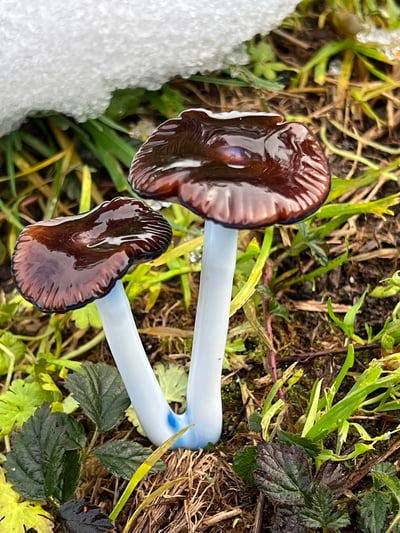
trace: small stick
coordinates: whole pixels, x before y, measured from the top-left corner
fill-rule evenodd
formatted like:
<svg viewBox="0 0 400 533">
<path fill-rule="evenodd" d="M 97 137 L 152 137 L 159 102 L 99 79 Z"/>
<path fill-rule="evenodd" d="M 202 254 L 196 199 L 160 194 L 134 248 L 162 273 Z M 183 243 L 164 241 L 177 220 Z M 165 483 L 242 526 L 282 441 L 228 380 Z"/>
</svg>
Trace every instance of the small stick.
<svg viewBox="0 0 400 533">
<path fill-rule="evenodd" d="M 347 352 L 347 347 L 333 349 L 314 352 L 304 353 L 295 354 L 291 356 L 285 356 L 279 360 L 280 363 L 289 362 L 308 362 L 308 361 L 319 357 L 323 357 L 341 355 L 345 355 Z M 381 348 L 381 345 L 377 343 L 373 343 L 375 344 L 357 345 L 354 346 L 354 350 L 359 352 L 361 351 L 376 350 Z"/>
<path fill-rule="evenodd" d="M 235 508 L 228 511 L 222 511 L 209 518 L 205 519 L 201 522 L 201 529 L 198 531 L 203 531 L 203 527 L 208 527 L 219 524 L 223 521 L 229 519 L 233 518 L 243 513 L 240 508 Z"/>
<path fill-rule="evenodd" d="M 363 137 L 367 140 L 375 140 L 380 138 L 387 133 L 389 128 L 386 125 L 381 128 L 373 127 L 363 133 Z M 398 128 L 400 124 L 400 110 L 393 114 L 391 129 L 392 131 Z"/>
<path fill-rule="evenodd" d="M 296 38 L 288 33 L 280 29 L 277 28 L 272 31 L 273 35 L 274 34 L 281 37 L 286 40 L 290 42 L 296 46 L 302 48 L 306 50 L 310 49 L 311 45 L 310 44 L 306 42 Z"/>
<path fill-rule="evenodd" d="M 398 440 L 392 445 L 388 451 L 381 456 L 375 458 L 366 465 L 366 466 L 359 470 L 357 472 L 346 484 L 344 490 L 351 490 L 359 484 L 361 480 L 371 472 L 372 467 L 387 460 L 389 457 L 399 450 L 400 446 L 400 439 L 396 439 Z"/>
<path fill-rule="evenodd" d="M 264 307 L 265 318 L 264 319 L 264 326 L 267 336 L 270 341 L 270 347 L 268 348 L 267 359 L 267 365 L 274 383 L 278 382 L 278 376 L 277 365 L 276 360 L 277 352 L 274 347 L 273 339 L 272 324 L 272 317 L 269 308 L 269 298 L 265 292 L 264 292 L 262 296 Z M 270 266 L 267 260 L 265 267 L 263 281 L 265 288 L 271 279 L 272 271 Z M 284 390 L 281 386 L 278 392 L 279 398 L 285 402 L 286 402 Z"/>
<path fill-rule="evenodd" d="M 265 496 L 261 493 L 260 492 L 257 499 L 257 503 L 255 517 L 255 521 L 252 533 L 262 533 L 263 529 L 263 517 L 265 500 Z"/>
</svg>

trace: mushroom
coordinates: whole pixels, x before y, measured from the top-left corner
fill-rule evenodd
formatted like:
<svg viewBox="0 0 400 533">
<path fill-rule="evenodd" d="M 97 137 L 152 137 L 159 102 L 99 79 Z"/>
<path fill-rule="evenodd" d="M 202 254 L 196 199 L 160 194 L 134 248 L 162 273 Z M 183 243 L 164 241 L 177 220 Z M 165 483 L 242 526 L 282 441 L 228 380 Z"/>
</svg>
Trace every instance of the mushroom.
<svg viewBox="0 0 400 533">
<path fill-rule="evenodd" d="M 173 412 L 165 400 L 141 342 L 121 279 L 133 264 L 156 258 L 168 248 L 172 235 L 168 222 L 159 214 L 137 199 L 117 197 L 81 215 L 60 217 L 31 224 L 22 231 L 17 241 L 12 259 L 12 272 L 17 287 L 23 296 L 43 312 L 63 312 L 81 307 L 92 301 L 96 302 L 109 346 L 141 424 L 150 439 L 157 444 L 161 444 L 181 427 L 180 417 Z"/>
<path fill-rule="evenodd" d="M 188 109 L 177 118 L 162 123 L 140 148 L 131 165 L 129 181 L 134 191 L 143 197 L 160 200 L 177 201 L 205 219 L 203 257 L 188 384 L 186 422 L 194 426 L 186 435 L 186 443 L 192 448 L 200 448 L 219 439 L 222 427 L 221 374 L 229 321 L 230 301 L 235 267 L 238 230 L 246 228 L 260 228 L 276 224 L 290 224 L 305 218 L 317 210 L 327 197 L 330 187 L 330 175 L 327 162 L 317 139 L 301 122 L 285 122 L 279 114 L 248 112 L 213 113 L 203 109 Z"/>
</svg>

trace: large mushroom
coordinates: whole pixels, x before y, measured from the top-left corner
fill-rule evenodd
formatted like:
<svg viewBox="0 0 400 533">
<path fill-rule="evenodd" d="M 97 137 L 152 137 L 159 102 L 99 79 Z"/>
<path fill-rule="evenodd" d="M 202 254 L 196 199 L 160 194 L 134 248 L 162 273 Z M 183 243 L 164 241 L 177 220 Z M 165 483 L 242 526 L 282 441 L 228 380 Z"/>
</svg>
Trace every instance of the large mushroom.
<svg viewBox="0 0 400 533">
<path fill-rule="evenodd" d="M 88 213 L 42 221 L 28 226 L 20 233 L 12 258 L 12 270 L 16 286 L 24 297 L 44 312 L 63 312 L 81 307 L 94 300 L 97 306 L 109 346 L 138 417 L 149 438 L 156 444 L 161 444 L 181 427 L 180 417 L 171 410 L 162 393 L 141 342 L 121 279 L 133 264 L 156 258 L 168 248 L 172 235 L 168 222 L 159 214 L 137 199 L 117 197 L 98 206 Z"/>
<path fill-rule="evenodd" d="M 202 267 L 188 384 L 186 422 L 195 425 L 186 435 L 185 444 L 191 448 L 199 448 L 219 439 L 222 426 L 221 392 L 220 381 L 229 320 L 230 299 L 235 268 L 238 230 L 245 228 L 260 228 L 276 224 L 290 224 L 305 218 L 317 210 L 327 197 L 330 187 L 330 173 L 326 159 L 316 137 L 300 122 L 285 122 L 279 114 L 233 112 L 216 114 L 202 109 L 185 110 L 178 118 L 163 122 L 140 148 L 131 165 L 129 180 L 133 190 L 143 197 L 160 200 L 177 201 L 205 219 Z"/>
</svg>

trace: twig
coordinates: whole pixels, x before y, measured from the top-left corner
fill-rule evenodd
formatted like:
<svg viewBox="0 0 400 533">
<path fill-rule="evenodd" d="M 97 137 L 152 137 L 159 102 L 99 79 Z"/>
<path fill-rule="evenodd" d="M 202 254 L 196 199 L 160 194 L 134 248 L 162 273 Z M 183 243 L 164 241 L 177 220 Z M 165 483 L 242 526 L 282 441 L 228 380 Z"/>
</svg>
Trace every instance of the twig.
<svg viewBox="0 0 400 533">
<path fill-rule="evenodd" d="M 263 292 L 262 298 L 264 305 L 264 312 L 265 316 L 264 321 L 264 326 L 267 336 L 270 340 L 270 346 L 267 352 L 267 365 L 273 381 L 275 384 L 278 380 L 278 375 L 276 359 L 277 353 L 276 349 L 274 348 L 272 326 L 272 316 L 270 312 L 269 298 L 266 292 Z M 267 260 L 265 265 L 263 281 L 264 286 L 267 287 L 272 275 L 272 270 Z M 281 387 L 278 392 L 278 397 L 286 403 L 285 394 L 283 388 Z"/>
<path fill-rule="evenodd" d="M 235 508 L 228 511 L 222 511 L 209 518 L 203 520 L 200 525 L 201 529 L 198 531 L 203 531 L 203 527 L 207 528 L 211 526 L 220 524 L 222 521 L 233 518 L 243 513 L 240 508 Z"/>
<path fill-rule="evenodd" d="M 326 357 L 340 355 L 345 355 L 347 352 L 347 347 L 342 347 L 344 348 L 339 348 L 314 352 L 304 353 L 295 354 L 291 356 L 286 356 L 279 359 L 279 363 L 292 362 L 300 362 L 307 361 L 320 357 Z M 361 351 L 376 350 L 381 348 L 381 345 L 377 343 L 373 343 L 375 344 L 357 345 L 354 346 L 354 350 L 359 352 Z"/>
<path fill-rule="evenodd" d="M 279 36 L 284 39 L 288 41 L 297 47 L 303 48 L 303 49 L 307 50 L 311 48 L 311 44 L 302 40 L 296 38 L 283 30 L 276 28 L 271 32 L 275 35 Z"/>
<path fill-rule="evenodd" d="M 387 460 L 393 454 L 400 449 L 400 439 L 396 439 L 398 440 L 390 447 L 388 451 L 381 456 L 376 457 L 369 462 L 366 466 L 358 470 L 354 476 L 350 478 L 350 479 L 346 485 L 344 490 L 351 490 L 359 484 L 361 480 L 371 472 L 372 467 Z"/>
<path fill-rule="evenodd" d="M 369 141 L 378 139 L 382 137 L 388 133 L 388 126 L 384 126 L 381 128 L 373 127 L 363 133 L 363 138 Z M 397 129 L 400 125 L 400 110 L 394 114 L 393 119 L 393 123 L 390 129 L 393 130 Z"/>
<path fill-rule="evenodd" d="M 226 440 L 230 440 L 236 433 L 236 431 L 240 423 L 243 419 L 246 412 L 246 409 L 250 399 L 250 395 L 242 406 L 240 411 L 235 418 L 229 431 L 227 431 L 224 436 Z"/>
<path fill-rule="evenodd" d="M 259 493 L 257 500 L 256 510 L 255 517 L 255 521 L 252 533 L 262 533 L 263 529 L 263 516 L 264 512 L 265 496 L 261 493 Z"/>
</svg>

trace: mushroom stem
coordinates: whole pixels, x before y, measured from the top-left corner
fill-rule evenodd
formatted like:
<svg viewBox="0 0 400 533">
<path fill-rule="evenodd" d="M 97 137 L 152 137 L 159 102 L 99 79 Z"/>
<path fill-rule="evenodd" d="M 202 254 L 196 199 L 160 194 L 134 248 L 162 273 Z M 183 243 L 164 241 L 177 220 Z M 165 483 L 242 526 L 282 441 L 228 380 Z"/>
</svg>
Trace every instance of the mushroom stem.
<svg viewBox="0 0 400 533">
<path fill-rule="evenodd" d="M 156 445 L 160 445 L 185 426 L 194 425 L 172 446 L 197 449 L 218 441 L 222 427 L 221 374 L 227 336 L 233 276 L 235 271 L 238 230 L 226 228 L 211 221 L 206 221 L 205 226 L 201 277 L 195 325 L 187 395 L 187 411 L 182 414 L 175 414 L 165 399 L 142 344 L 122 282 L 118 280 L 112 290 L 105 297 L 95 300 L 109 346 L 139 420 L 148 438 Z"/>
<path fill-rule="evenodd" d="M 187 409 L 186 414 L 188 422 L 195 426 L 183 436 L 185 445 L 193 449 L 204 447 L 209 443 L 216 443 L 221 435 L 222 425 L 221 375 L 229 322 L 231 296 L 233 279 L 236 263 L 238 229 L 227 228 L 209 220 L 205 222 L 202 267 L 194 333 L 187 397 Z"/>
<path fill-rule="evenodd" d="M 95 301 L 97 306 L 109 346 L 138 418 L 148 438 L 156 445 L 160 445 L 187 424 L 185 424 L 185 416 L 175 414 L 167 403 L 165 399 L 142 344 L 122 282 L 118 280 L 112 290 L 105 296 Z M 179 446 L 179 440 L 174 445 Z"/>
</svg>

